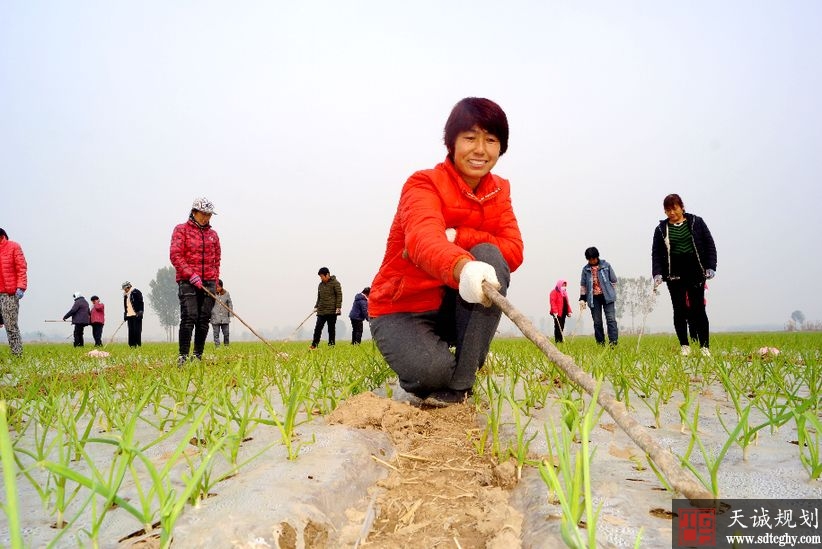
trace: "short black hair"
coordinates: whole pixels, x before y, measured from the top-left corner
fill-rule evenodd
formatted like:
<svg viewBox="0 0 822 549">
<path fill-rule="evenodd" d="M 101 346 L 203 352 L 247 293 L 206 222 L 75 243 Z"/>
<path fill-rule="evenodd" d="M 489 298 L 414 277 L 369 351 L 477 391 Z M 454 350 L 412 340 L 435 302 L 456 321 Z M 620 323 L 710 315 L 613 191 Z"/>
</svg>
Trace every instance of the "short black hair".
<svg viewBox="0 0 822 549">
<path fill-rule="evenodd" d="M 500 142 L 500 157 L 506 152 L 508 147 L 509 129 L 507 118 L 505 113 L 499 105 L 489 99 L 473 97 L 469 97 L 461 100 L 454 106 L 445 125 L 444 134 L 444 142 L 448 150 L 448 156 L 453 161 L 454 150 L 457 137 L 459 133 L 471 130 L 475 125 L 498 138 Z"/>
<path fill-rule="evenodd" d="M 0 229 L 0 238 L 4 238 L 8 239 L 8 236 L 5 230 L 1 228 Z"/>
<path fill-rule="evenodd" d="M 588 260 L 596 258 L 599 258 L 599 252 L 597 248 L 595 247 L 590 247 L 585 250 L 585 258 Z"/>
<path fill-rule="evenodd" d="M 91 301 L 99 300 L 99 297 L 96 295 L 94 295 L 90 297 Z"/>
<path fill-rule="evenodd" d="M 320 275 L 328 275 L 330 274 L 330 270 L 326 267 L 321 267 L 318 272 L 317 274 Z"/>
</svg>

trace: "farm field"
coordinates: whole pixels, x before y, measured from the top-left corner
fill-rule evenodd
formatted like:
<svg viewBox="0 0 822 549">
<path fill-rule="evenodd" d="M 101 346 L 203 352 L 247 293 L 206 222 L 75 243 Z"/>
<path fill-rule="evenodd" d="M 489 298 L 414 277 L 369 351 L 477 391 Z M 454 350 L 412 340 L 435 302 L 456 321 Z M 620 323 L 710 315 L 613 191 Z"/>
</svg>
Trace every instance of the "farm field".
<svg viewBox="0 0 822 549">
<path fill-rule="evenodd" d="M 307 351 L 307 343 L 236 343 L 218 350 L 209 344 L 203 361 L 176 367 L 176 344 L 148 344 L 135 351 L 119 343 L 106 347 L 110 357 L 92 357 L 68 345 L 26 345 L 22 361 L 9 358 L 7 348 L 0 348 L 0 463 L 2 470 L 0 545 L 7 547 L 550 547 L 562 546 L 649 547 L 671 546 L 673 492 L 665 479 L 613 420 L 527 339 L 496 339 L 468 402 L 446 408 L 414 406 L 371 342 Z M 598 347 L 590 337 L 576 337 L 559 346 L 580 367 L 602 381 L 601 390 L 614 394 L 657 442 L 670 450 L 705 491 L 726 498 L 822 498 L 820 395 L 822 333 L 713 334 L 711 356 L 681 356 L 674 335 L 623 336 L 617 349 Z"/>
</svg>

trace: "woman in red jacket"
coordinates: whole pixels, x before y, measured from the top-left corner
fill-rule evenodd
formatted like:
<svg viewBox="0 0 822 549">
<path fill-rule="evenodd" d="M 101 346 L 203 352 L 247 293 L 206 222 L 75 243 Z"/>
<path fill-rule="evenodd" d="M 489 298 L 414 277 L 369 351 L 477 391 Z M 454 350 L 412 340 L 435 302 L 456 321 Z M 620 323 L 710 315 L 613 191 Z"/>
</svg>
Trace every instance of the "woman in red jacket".
<svg viewBox="0 0 822 549">
<path fill-rule="evenodd" d="M 202 288 L 206 288 L 213 294 L 216 290 L 216 283 L 218 279 L 221 259 L 221 249 L 218 234 L 210 227 L 210 218 L 215 214 L 213 205 L 207 198 L 196 198 L 192 205 L 188 221 L 175 227 L 171 238 L 170 261 L 175 268 L 181 312 L 179 335 L 179 348 L 178 365 L 183 365 L 188 358 L 193 331 L 194 335 L 193 355 L 197 360 L 202 358 L 214 301 Z"/>
<path fill-rule="evenodd" d="M 27 288 L 27 263 L 22 250 L 19 244 L 9 240 L 6 231 L 0 228 L 0 308 L 2 320 L 0 324 L 4 323 L 7 334 L 10 350 L 15 357 L 22 357 L 22 340 L 18 324 L 19 304 Z"/>
<path fill-rule="evenodd" d="M 509 132 L 506 114 L 495 102 L 480 98 L 466 98 L 456 104 L 445 125 L 444 139 L 448 152 L 447 159 L 432 169 L 416 172 L 405 183 L 389 234 L 383 262 L 371 286 L 369 310 L 373 338 L 389 365 L 397 374 L 402 388 L 433 405 L 441 406 L 463 401 L 472 389 L 478 369 L 483 365 L 502 312 L 492 305 L 482 290 L 483 280 L 491 283 L 504 295 L 507 290 L 511 272 L 519 268 L 523 258 L 523 243 L 511 202 L 509 181 L 490 173 L 499 158 L 507 149 Z"/>
<path fill-rule="evenodd" d="M 567 281 L 561 279 L 557 281 L 555 288 L 549 293 L 550 309 L 550 313 L 554 322 L 554 333 L 555 343 L 562 343 L 566 318 L 571 316 L 572 312 L 567 293 Z"/>
</svg>

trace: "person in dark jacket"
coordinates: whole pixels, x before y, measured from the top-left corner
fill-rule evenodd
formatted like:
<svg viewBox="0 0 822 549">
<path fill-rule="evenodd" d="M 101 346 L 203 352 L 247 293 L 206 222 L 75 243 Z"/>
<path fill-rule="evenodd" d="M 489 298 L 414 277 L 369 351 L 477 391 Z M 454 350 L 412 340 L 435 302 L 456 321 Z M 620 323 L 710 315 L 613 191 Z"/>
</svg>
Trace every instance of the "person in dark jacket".
<svg viewBox="0 0 822 549">
<path fill-rule="evenodd" d="M 90 308 L 87 300 L 78 292 L 73 293 L 74 303 L 70 310 L 64 315 L 63 320 L 65 321 L 70 318 L 74 328 L 74 347 L 84 347 L 84 328 L 90 324 Z"/>
<path fill-rule="evenodd" d="M 370 287 L 365 287 L 361 293 L 356 294 L 349 316 L 352 326 L 352 345 L 360 344 L 362 338 L 364 322 L 368 320 L 368 296 L 370 293 Z"/>
<path fill-rule="evenodd" d="M 709 323 L 705 307 L 705 282 L 715 276 L 717 263 L 716 247 L 711 233 L 703 219 L 698 216 L 685 212 L 683 201 L 678 194 L 668 194 L 663 201 L 663 208 L 667 218 L 660 221 L 654 232 L 652 247 L 652 272 L 655 288 L 666 280 L 672 302 L 674 327 L 681 347 L 681 354 L 686 357 L 690 352 L 687 326 L 692 325 L 703 356 L 710 356 L 709 345 Z"/>
<path fill-rule="evenodd" d="M 94 295 L 91 298 L 92 305 L 90 314 L 92 330 L 92 334 L 94 339 L 94 345 L 98 347 L 102 346 L 102 334 L 105 321 L 105 305 L 100 300 L 98 296 Z"/>
<path fill-rule="evenodd" d="M 341 314 L 341 308 L 343 299 L 341 285 L 334 275 L 330 275 L 330 270 L 326 267 L 321 267 L 318 272 L 320 279 L 317 294 L 317 300 L 314 307 L 314 311 L 317 317 L 312 342 L 310 348 L 315 350 L 320 341 L 324 325 L 328 323 L 328 346 L 335 346 L 336 324 L 336 317 Z"/>
<path fill-rule="evenodd" d="M 141 340 L 142 322 L 144 311 L 144 302 L 142 294 L 139 290 L 133 287 L 129 281 L 125 281 L 121 286 L 124 293 L 123 304 L 124 302 L 124 319 L 127 323 L 128 331 L 128 343 L 130 347 L 135 348 L 141 346 Z"/>
</svg>

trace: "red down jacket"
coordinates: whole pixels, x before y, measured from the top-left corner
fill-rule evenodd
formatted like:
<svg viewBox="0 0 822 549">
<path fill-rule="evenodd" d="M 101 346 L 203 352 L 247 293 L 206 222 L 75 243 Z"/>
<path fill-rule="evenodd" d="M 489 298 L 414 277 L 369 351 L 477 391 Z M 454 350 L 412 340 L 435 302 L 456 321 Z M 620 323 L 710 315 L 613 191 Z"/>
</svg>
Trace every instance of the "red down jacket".
<svg viewBox="0 0 822 549">
<path fill-rule="evenodd" d="M 180 224 L 174 228 L 171 239 L 170 252 L 170 260 L 176 271 L 176 278 L 178 282 L 183 280 L 188 281 L 193 274 L 197 274 L 204 280 L 216 281 L 219 277 L 221 257 L 221 249 L 218 234 L 208 225 L 201 228 L 190 218 L 186 223 Z"/>
<path fill-rule="evenodd" d="M 369 298 L 369 314 L 372 318 L 382 315 L 403 312 L 423 312 L 439 309 L 446 285 L 458 289 L 458 283 L 453 274 L 454 267 L 463 258 L 474 259 L 467 250 L 480 243 L 489 243 L 498 246 L 512 273 L 521 265 L 523 258 L 523 243 L 510 198 L 510 185 L 508 181 L 492 174 L 484 176 L 474 191 L 463 181 L 449 159 L 432 169 L 417 172 L 408 179 L 402 190 L 399 204 L 389 232 L 385 256 L 371 287 Z M 445 228 L 456 228 L 456 239 L 453 244 L 446 239 Z"/>
<path fill-rule="evenodd" d="M 18 289 L 27 290 L 27 264 L 20 245 L 5 238 L 0 238 L 0 293 L 12 295 Z"/>
</svg>

